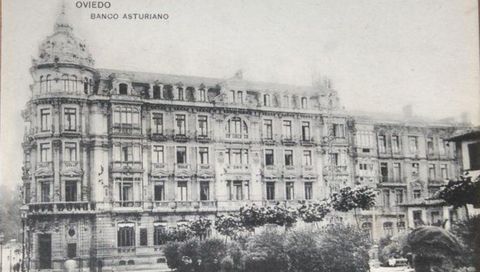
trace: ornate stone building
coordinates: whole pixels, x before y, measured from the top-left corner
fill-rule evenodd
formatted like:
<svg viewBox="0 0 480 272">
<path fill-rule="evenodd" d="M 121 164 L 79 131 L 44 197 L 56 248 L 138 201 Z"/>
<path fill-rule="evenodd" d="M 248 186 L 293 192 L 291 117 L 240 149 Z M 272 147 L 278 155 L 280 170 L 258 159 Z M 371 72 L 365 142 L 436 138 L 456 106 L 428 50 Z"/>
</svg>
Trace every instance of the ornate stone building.
<svg viewBox="0 0 480 272">
<path fill-rule="evenodd" d="M 233 78 L 222 79 L 98 69 L 84 43 L 75 37 L 62 11 L 55 25 L 54 33 L 41 44 L 39 56 L 32 64 L 31 99 L 23 113 L 27 126 L 23 147 L 25 156 L 23 176 L 27 229 L 26 267 L 31 271 L 44 270 L 60 272 L 67 258 L 75 258 L 83 271 L 107 271 L 116 266 L 166 268 L 160 235 L 166 226 L 175 226 L 201 216 L 214 219 L 216 214 L 234 211 L 246 204 L 266 205 L 279 202 L 286 206 L 322 199 L 342 187 L 365 183 L 382 188 L 379 203 L 385 204 L 362 214 L 362 225 L 377 239 L 392 232 L 413 226 L 417 219 L 435 223 L 446 213 L 445 209 L 435 208 L 440 214 L 426 213 L 431 207 L 424 200 L 432 188 L 438 188 L 439 180 L 457 175 L 453 153 L 439 141 L 453 131 L 454 127 L 381 122 L 349 116 L 341 107 L 336 93 L 327 79 L 309 87 L 245 81 L 239 71 Z M 435 174 L 429 179 L 431 163 Z M 415 151 L 412 144 L 415 136 Z"/>
</svg>

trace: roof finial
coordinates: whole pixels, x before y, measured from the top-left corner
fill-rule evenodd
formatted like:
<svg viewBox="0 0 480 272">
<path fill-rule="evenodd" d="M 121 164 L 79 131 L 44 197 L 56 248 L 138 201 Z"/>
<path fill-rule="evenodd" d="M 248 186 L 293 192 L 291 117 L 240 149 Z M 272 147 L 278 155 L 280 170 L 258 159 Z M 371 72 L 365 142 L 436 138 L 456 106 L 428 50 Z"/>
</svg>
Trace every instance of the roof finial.
<svg viewBox="0 0 480 272">
<path fill-rule="evenodd" d="M 62 0 L 61 3 L 61 9 L 58 17 L 57 18 L 55 25 L 55 32 L 66 31 L 71 31 L 72 29 L 72 28 L 69 24 L 67 19 L 66 14 L 65 0 Z"/>
</svg>

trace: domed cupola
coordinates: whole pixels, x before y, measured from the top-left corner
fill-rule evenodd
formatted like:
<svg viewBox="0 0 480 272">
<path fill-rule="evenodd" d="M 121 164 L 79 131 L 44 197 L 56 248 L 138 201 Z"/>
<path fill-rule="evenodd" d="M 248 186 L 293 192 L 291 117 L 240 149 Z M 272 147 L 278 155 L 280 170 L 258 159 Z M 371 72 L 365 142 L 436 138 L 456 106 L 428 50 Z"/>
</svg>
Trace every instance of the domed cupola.
<svg viewBox="0 0 480 272">
<path fill-rule="evenodd" d="M 54 33 L 46 38 L 46 40 L 40 45 L 39 52 L 39 58 L 33 61 L 35 65 L 57 63 L 77 64 L 89 67 L 94 67 L 94 61 L 87 49 L 85 43 L 73 35 L 73 29 L 66 18 L 64 5 L 62 5 L 62 9 L 58 17 L 54 27 Z"/>
</svg>

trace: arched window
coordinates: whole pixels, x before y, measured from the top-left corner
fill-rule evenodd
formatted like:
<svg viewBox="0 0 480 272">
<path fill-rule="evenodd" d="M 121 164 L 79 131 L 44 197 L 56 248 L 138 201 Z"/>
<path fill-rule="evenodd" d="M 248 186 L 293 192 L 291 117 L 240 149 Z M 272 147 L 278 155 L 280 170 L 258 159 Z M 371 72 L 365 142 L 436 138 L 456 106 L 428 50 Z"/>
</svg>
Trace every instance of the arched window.
<svg viewBox="0 0 480 272">
<path fill-rule="evenodd" d="M 302 109 L 306 109 L 308 107 L 307 103 L 307 99 L 306 97 L 302 97 L 301 100 L 301 105 Z"/>
<path fill-rule="evenodd" d="M 46 92 L 50 92 L 51 90 L 51 76 L 49 73 L 46 77 L 45 84 L 45 90 Z"/>
<path fill-rule="evenodd" d="M 199 89 L 199 101 L 206 101 L 206 93 L 205 89 L 201 88 L 203 89 Z"/>
<path fill-rule="evenodd" d="M 268 94 L 264 94 L 264 106 L 269 106 L 271 105 L 270 100 L 270 95 Z"/>
<path fill-rule="evenodd" d="M 72 75 L 71 78 L 71 90 L 75 92 L 77 92 L 78 88 L 77 90 L 77 77 L 74 75 Z"/>
<path fill-rule="evenodd" d="M 44 89 L 43 84 L 43 78 L 45 77 L 41 76 L 40 77 L 40 81 L 39 88 L 40 86 L 39 90 L 41 94 L 43 91 L 43 87 Z"/>
<path fill-rule="evenodd" d="M 161 91 L 160 86 L 156 85 L 154 86 L 153 87 L 153 99 L 161 99 Z"/>
<path fill-rule="evenodd" d="M 127 95 L 128 93 L 128 85 L 126 83 L 123 83 L 119 84 L 119 94 L 122 95 Z"/>
<path fill-rule="evenodd" d="M 287 95 L 285 95 L 284 98 L 284 107 L 288 107 L 286 108 L 290 107 L 290 97 Z"/>
<path fill-rule="evenodd" d="M 248 127 L 245 121 L 244 121 L 239 117 L 233 117 L 227 121 L 226 130 L 226 138 L 243 139 L 247 139 L 248 137 Z"/>
<path fill-rule="evenodd" d="M 62 76 L 63 86 L 63 90 L 66 92 L 68 92 L 70 89 L 68 76 L 69 75 L 65 74 L 63 75 Z"/>
<path fill-rule="evenodd" d="M 170 85 L 164 85 L 163 88 L 163 98 L 165 99 L 172 100 L 173 98 L 173 87 Z"/>
<path fill-rule="evenodd" d="M 91 92 L 93 89 L 93 80 L 91 79 L 89 79 L 89 91 Z"/>
<path fill-rule="evenodd" d="M 84 93 L 87 94 L 88 94 L 88 79 L 86 76 L 84 79 L 83 85 Z"/>
<path fill-rule="evenodd" d="M 178 100 L 184 100 L 184 89 L 182 87 L 178 87 Z"/>
<path fill-rule="evenodd" d="M 119 223 L 118 228 L 117 239 L 117 243 L 118 247 L 131 247 L 135 246 L 135 225 L 132 223 Z"/>
</svg>

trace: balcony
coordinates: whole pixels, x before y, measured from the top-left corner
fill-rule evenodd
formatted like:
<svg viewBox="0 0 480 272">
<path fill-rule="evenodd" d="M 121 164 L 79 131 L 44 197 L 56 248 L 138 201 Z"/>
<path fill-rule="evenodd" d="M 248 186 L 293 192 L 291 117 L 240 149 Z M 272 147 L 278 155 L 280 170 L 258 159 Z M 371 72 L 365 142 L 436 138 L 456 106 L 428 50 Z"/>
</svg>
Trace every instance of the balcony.
<svg viewBox="0 0 480 272">
<path fill-rule="evenodd" d="M 289 137 L 283 136 L 281 141 L 283 145 L 290 146 L 296 145 L 297 144 L 296 140 L 291 137 Z"/>
<path fill-rule="evenodd" d="M 62 169 L 61 174 L 65 176 L 77 176 L 82 175 L 83 172 L 78 161 L 64 161 L 62 165 Z"/>
<path fill-rule="evenodd" d="M 443 186 L 447 184 L 447 182 L 442 180 L 433 180 L 429 179 L 428 182 L 428 186 L 438 187 Z"/>
<path fill-rule="evenodd" d="M 141 161 L 114 161 L 112 164 L 112 171 L 115 172 L 142 172 L 143 170 Z"/>
<path fill-rule="evenodd" d="M 348 175 L 348 170 L 347 166 L 339 165 L 328 165 L 323 168 L 323 174 L 326 175 Z"/>
<path fill-rule="evenodd" d="M 214 165 L 206 164 L 198 164 L 197 167 L 197 176 L 202 177 L 211 177 L 213 178 L 215 176 Z"/>
<path fill-rule="evenodd" d="M 402 187 L 406 186 L 406 183 L 404 179 L 398 178 L 391 178 L 384 176 L 383 177 L 379 177 L 379 182 L 377 185 L 380 187 L 395 187 L 402 186 Z"/>
<path fill-rule="evenodd" d="M 228 172 L 226 173 L 231 173 L 235 174 L 240 173 L 250 173 L 249 170 L 249 165 L 243 164 L 228 164 L 230 165 L 226 165 L 225 170 Z"/>
<path fill-rule="evenodd" d="M 244 139 L 248 139 L 248 134 L 232 133 L 226 133 L 226 135 L 225 135 L 227 139 L 237 139 L 239 140 Z"/>
<path fill-rule="evenodd" d="M 262 138 L 262 143 L 265 145 L 273 145 L 277 142 L 271 137 L 264 137 L 266 138 Z"/>
<path fill-rule="evenodd" d="M 141 129 L 139 126 L 137 127 L 130 124 L 123 124 L 121 125 L 116 125 L 112 126 L 112 134 L 122 135 L 135 136 L 141 135 Z"/>
<path fill-rule="evenodd" d="M 113 203 L 113 207 L 116 208 L 142 208 L 142 201 L 124 200 L 126 201 L 114 201 Z"/>
<path fill-rule="evenodd" d="M 95 203 L 85 202 L 48 202 L 44 203 L 34 203 L 28 204 L 28 210 L 29 214 L 34 215 L 59 214 L 84 214 L 93 213 L 95 210 Z"/>
<path fill-rule="evenodd" d="M 168 137 L 162 133 L 151 133 L 150 135 L 150 139 L 153 141 L 159 141 L 157 142 L 167 141 L 168 139 Z"/>
<path fill-rule="evenodd" d="M 150 171 L 151 176 L 160 177 L 168 177 L 171 173 L 171 169 L 168 169 L 167 165 L 163 163 L 152 163 L 151 166 L 151 173 Z"/>
<path fill-rule="evenodd" d="M 153 204 L 153 212 L 167 212 L 171 211 L 176 208 L 175 202 L 169 201 L 154 201 Z"/>
<path fill-rule="evenodd" d="M 37 162 L 36 167 L 35 175 L 38 176 L 49 176 L 53 175 L 53 162 L 49 161 L 50 162 Z"/>
<path fill-rule="evenodd" d="M 175 164 L 174 174 L 175 176 L 180 178 L 184 177 L 187 178 L 191 176 L 192 174 L 191 169 L 192 169 L 190 164 Z"/>
<path fill-rule="evenodd" d="M 175 134 L 173 137 L 173 139 L 174 141 L 184 143 L 188 141 L 189 139 L 189 137 L 185 134 Z"/>
<path fill-rule="evenodd" d="M 315 146 L 315 142 L 313 137 L 309 138 L 302 138 L 300 142 L 301 145 L 303 146 L 310 147 Z"/>
<path fill-rule="evenodd" d="M 196 136 L 195 137 L 196 141 L 200 143 L 208 143 L 212 141 L 211 135 L 213 135 L 213 133 L 211 130 L 210 132 L 200 133 L 197 132 Z"/>
</svg>

